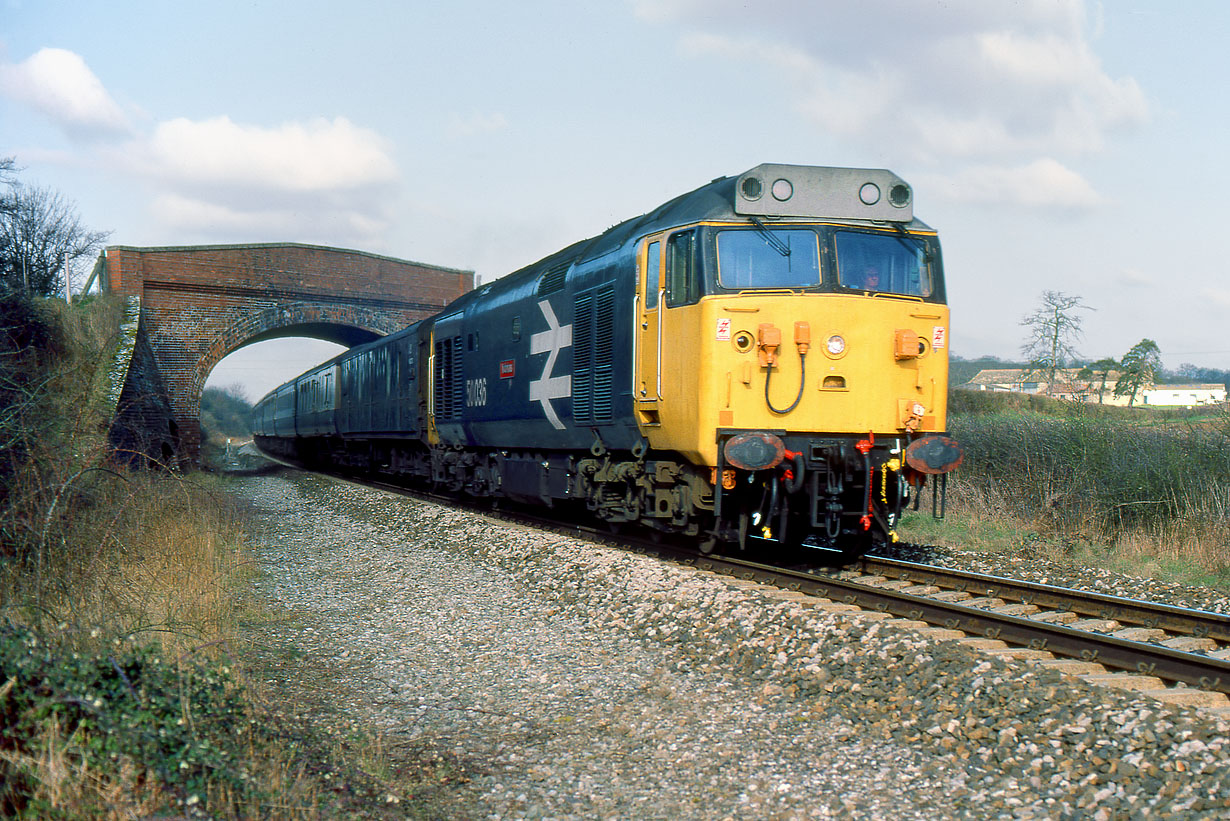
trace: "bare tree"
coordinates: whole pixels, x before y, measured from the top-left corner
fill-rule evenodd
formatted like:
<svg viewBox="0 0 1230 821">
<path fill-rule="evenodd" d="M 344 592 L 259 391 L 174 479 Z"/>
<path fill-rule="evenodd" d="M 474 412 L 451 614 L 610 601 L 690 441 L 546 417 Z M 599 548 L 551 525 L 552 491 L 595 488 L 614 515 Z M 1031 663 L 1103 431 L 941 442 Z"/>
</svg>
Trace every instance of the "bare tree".
<svg viewBox="0 0 1230 821">
<path fill-rule="evenodd" d="M 0 158 L 0 186 L 16 187 L 18 183 L 14 158 Z M 10 196 L 0 191 L 0 219 L 6 219 L 13 206 Z M 7 247 L 0 243 L 0 254 L 5 253 Z"/>
<path fill-rule="evenodd" d="M 1021 350 L 1029 362 L 1030 371 L 1044 376 L 1047 382 L 1047 393 L 1051 393 L 1057 371 L 1078 355 L 1074 344 L 1082 337 L 1081 324 L 1083 319 L 1076 310 L 1094 310 L 1083 303 L 1081 297 L 1048 290 L 1043 292 L 1040 305 L 1034 312 L 1022 319 L 1021 324 L 1029 328 L 1029 335 Z"/>
<path fill-rule="evenodd" d="M 26 186 L 12 178 L 13 160 L 0 160 L 0 179 L 8 185 L 9 190 L 0 195 L 0 284 L 34 294 L 49 295 L 60 291 L 65 275 L 65 266 L 71 271 L 83 259 L 92 260 L 109 236 L 109 232 L 90 231 L 82 225 L 74 204 L 53 189 Z"/>
</svg>

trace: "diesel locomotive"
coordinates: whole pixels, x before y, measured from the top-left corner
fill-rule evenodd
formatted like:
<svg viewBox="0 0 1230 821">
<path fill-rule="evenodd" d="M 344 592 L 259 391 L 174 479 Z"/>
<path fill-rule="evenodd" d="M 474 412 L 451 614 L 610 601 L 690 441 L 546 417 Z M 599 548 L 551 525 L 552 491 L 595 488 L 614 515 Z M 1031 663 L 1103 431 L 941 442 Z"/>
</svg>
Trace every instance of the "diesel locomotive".
<svg viewBox="0 0 1230 821">
<path fill-rule="evenodd" d="M 945 435 L 949 328 L 940 246 L 936 232 L 913 216 L 913 191 L 906 182 L 888 170 L 762 164 L 736 177 L 721 178 L 466 294 L 434 316 L 330 360 L 272 391 L 254 408 L 254 441 L 266 452 L 316 470 L 372 472 L 461 494 L 587 511 L 600 520 L 696 537 L 703 551 L 783 545 L 859 555 L 895 536 L 899 516 L 930 480 L 937 492 L 961 458 L 960 446 Z"/>
</svg>

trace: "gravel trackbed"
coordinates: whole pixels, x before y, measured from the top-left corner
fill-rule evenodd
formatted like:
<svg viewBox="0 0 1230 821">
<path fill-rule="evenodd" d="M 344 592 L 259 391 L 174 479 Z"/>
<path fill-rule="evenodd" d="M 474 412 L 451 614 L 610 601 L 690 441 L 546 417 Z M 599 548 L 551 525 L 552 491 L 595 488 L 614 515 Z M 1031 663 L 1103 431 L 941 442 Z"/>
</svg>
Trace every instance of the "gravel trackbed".
<svg viewBox="0 0 1230 821">
<path fill-rule="evenodd" d="M 879 614 L 844 613 L 696 570 L 316 476 L 294 473 L 237 478 L 234 492 L 254 504 L 260 525 L 258 593 L 282 618 L 262 637 L 330 674 L 327 697 L 339 711 L 379 727 L 390 748 L 448 760 L 465 777 L 433 800 L 444 818 L 663 819 L 1214 818 L 1230 816 L 1230 726 L 1192 710 L 1103 689 L 1021 662 L 1005 661 L 898 626 Z"/>
</svg>

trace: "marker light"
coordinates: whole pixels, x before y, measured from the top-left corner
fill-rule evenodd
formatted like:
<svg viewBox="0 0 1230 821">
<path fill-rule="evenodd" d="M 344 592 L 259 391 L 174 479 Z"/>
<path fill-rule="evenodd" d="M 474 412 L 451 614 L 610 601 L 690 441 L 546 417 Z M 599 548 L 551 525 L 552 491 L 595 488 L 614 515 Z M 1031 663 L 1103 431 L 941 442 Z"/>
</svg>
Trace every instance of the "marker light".
<svg viewBox="0 0 1230 821">
<path fill-rule="evenodd" d="M 833 356 L 838 356 L 844 353 L 846 347 L 846 343 L 843 337 L 835 333 L 826 340 L 826 349 L 829 354 Z"/>
<path fill-rule="evenodd" d="M 787 179 L 778 179 L 772 184 L 771 191 L 773 197 L 779 201 L 787 201 L 793 194 L 793 186 Z"/>
<path fill-rule="evenodd" d="M 859 193 L 860 200 L 866 205 L 871 206 L 879 202 L 881 195 L 880 189 L 875 183 L 867 182 L 860 188 Z"/>
<path fill-rule="evenodd" d="M 911 192 L 909 186 L 902 183 L 900 183 L 893 186 L 889 192 L 888 198 L 891 205 L 898 208 L 903 208 L 911 203 Z"/>
</svg>

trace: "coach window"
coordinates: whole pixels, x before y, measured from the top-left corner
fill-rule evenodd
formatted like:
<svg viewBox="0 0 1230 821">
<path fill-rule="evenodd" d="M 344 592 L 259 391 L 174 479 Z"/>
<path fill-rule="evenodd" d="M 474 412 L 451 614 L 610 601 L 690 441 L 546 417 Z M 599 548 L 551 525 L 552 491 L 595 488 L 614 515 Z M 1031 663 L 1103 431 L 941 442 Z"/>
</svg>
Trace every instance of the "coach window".
<svg viewBox="0 0 1230 821">
<path fill-rule="evenodd" d="M 696 258 L 698 247 L 693 230 L 673 234 L 668 241 L 666 259 L 666 303 L 668 307 L 690 304 L 698 301 L 700 294 L 699 272 Z"/>
</svg>

